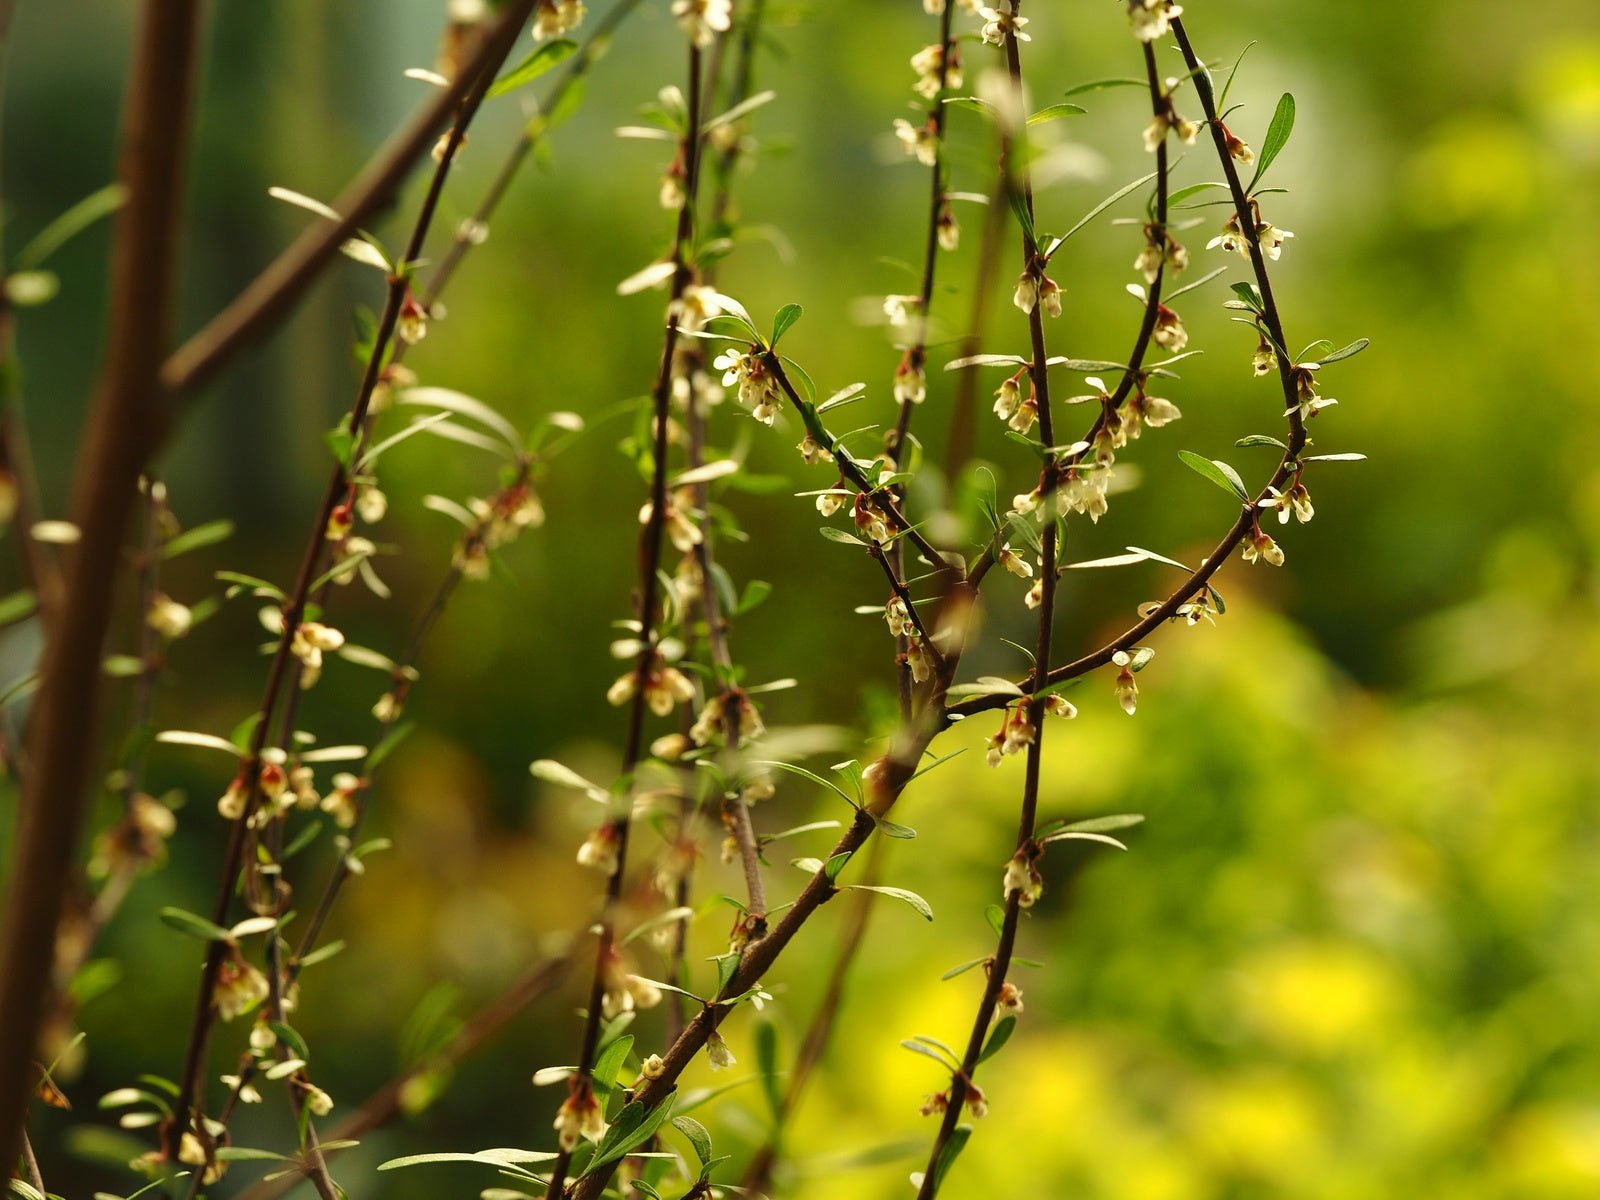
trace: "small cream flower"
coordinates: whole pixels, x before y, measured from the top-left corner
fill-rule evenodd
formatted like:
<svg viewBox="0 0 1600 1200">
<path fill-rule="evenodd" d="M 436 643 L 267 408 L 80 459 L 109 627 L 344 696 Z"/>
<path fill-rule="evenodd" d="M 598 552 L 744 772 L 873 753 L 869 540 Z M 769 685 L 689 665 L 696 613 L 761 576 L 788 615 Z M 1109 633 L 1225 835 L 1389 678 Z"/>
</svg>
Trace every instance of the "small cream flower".
<svg viewBox="0 0 1600 1200">
<path fill-rule="evenodd" d="M 1013 892 L 1018 894 L 1020 907 L 1030 908 L 1042 894 L 1043 888 L 1042 878 L 1031 860 L 1024 851 L 1019 850 L 1008 863 L 1004 873 L 1002 896 L 1007 899 Z"/>
<path fill-rule="evenodd" d="M 1245 561 L 1253 563 L 1263 560 L 1270 565 L 1282 566 L 1285 560 L 1284 552 L 1271 537 L 1258 528 L 1242 543 L 1242 556 Z"/>
<path fill-rule="evenodd" d="M 1009 572 L 1022 578 L 1031 578 L 1035 572 L 1033 566 L 1011 549 L 1010 544 L 1005 544 L 1001 549 L 998 556 L 998 562 Z"/>
<path fill-rule="evenodd" d="M 939 141 L 931 123 L 916 127 L 904 118 L 894 120 L 894 131 L 906 154 L 914 157 L 925 166 L 937 165 L 939 153 Z"/>
<path fill-rule="evenodd" d="M 712 1070 L 721 1070 L 735 1065 L 737 1060 L 719 1033 L 713 1032 L 707 1041 L 706 1048 L 708 1064 Z"/>
<path fill-rule="evenodd" d="M 1141 41 L 1149 42 L 1160 38 L 1168 32 L 1171 19 L 1181 15 L 1183 11 L 1182 7 L 1171 0 L 1128 0 L 1129 17 L 1136 36 Z"/>
<path fill-rule="evenodd" d="M 608 823 L 594 830 L 580 846 L 576 858 L 579 865 L 594 869 L 608 877 L 616 873 L 618 862 L 618 832 L 612 824 Z"/>
<path fill-rule="evenodd" d="M 212 995 L 212 1003 L 222 1021 L 229 1022 L 253 1009 L 269 997 L 270 988 L 267 979 L 259 970 L 239 957 L 237 949 L 233 949 L 231 957 L 224 960 L 218 972 Z"/>
<path fill-rule="evenodd" d="M 702 48 L 710 47 L 715 41 L 717 34 L 727 32 L 731 26 L 732 0 L 673 0 L 672 13 L 680 27 L 689 37 L 694 44 Z"/>
<path fill-rule="evenodd" d="M 978 12 L 984 23 L 980 31 L 980 35 L 983 42 L 997 46 L 1002 45 L 1007 35 L 1019 42 L 1031 41 L 1031 35 L 1023 32 L 1023 28 L 1028 22 L 1027 18 L 1019 17 L 1010 12 L 1003 12 L 991 7 L 979 7 Z"/>
<path fill-rule="evenodd" d="M 1138 688 L 1131 666 L 1131 657 L 1124 651 L 1118 651 L 1113 655 L 1112 662 L 1120 668 L 1114 684 L 1114 691 L 1120 705 L 1129 716 L 1136 715 Z"/>
<path fill-rule="evenodd" d="M 157 592 L 152 597 L 146 616 L 146 624 L 165 639 L 174 640 L 183 637 L 193 625 L 193 613 L 188 607 L 171 599 L 163 593 Z"/>
<path fill-rule="evenodd" d="M 535 40 L 558 37 L 576 28 L 583 20 L 586 14 L 586 6 L 579 0 L 537 0 L 535 5 L 532 35 Z"/>
</svg>

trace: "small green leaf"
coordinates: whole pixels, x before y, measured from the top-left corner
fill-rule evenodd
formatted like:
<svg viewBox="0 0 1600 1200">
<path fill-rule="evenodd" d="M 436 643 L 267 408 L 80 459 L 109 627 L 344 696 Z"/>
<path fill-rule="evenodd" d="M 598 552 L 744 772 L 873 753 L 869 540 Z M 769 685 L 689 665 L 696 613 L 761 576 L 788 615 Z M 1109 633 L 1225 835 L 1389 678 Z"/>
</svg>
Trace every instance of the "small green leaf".
<svg viewBox="0 0 1600 1200">
<path fill-rule="evenodd" d="M 195 937 L 208 941 L 230 941 L 229 931 L 204 918 L 176 907 L 168 906 L 160 910 L 159 917 L 168 926 Z"/>
<path fill-rule="evenodd" d="M 1325 356 L 1320 360 L 1321 364 L 1325 365 L 1353 357 L 1367 348 L 1370 344 L 1370 339 L 1361 338 Z"/>
<path fill-rule="evenodd" d="M 632 1035 L 625 1035 L 615 1039 L 606 1046 L 597 1057 L 591 1073 L 594 1084 L 601 1090 L 607 1092 L 615 1085 L 617 1075 L 631 1050 L 635 1040 Z"/>
<path fill-rule="evenodd" d="M 582 1174 L 586 1176 L 600 1167 L 623 1158 L 631 1151 L 646 1142 L 667 1118 L 676 1097 L 670 1094 L 647 1114 L 641 1101 L 635 1101 L 626 1106 L 613 1123 Z"/>
<path fill-rule="evenodd" d="M 1286 92 L 1280 99 L 1270 124 L 1259 155 L 1257 169 L 1246 191 L 1253 193 L 1269 167 L 1288 142 L 1294 125 L 1296 108 L 1292 94 Z"/>
<path fill-rule="evenodd" d="M 1079 105 L 1067 103 L 1056 103 L 1048 106 L 1029 116 L 1026 123 L 1029 127 L 1073 115 L 1080 115 L 1086 113 L 1085 109 Z"/>
<path fill-rule="evenodd" d="M 51 222 L 24 247 L 17 257 L 15 266 L 19 270 L 30 270 L 37 267 L 68 241 L 93 224 L 119 209 L 126 200 L 127 190 L 122 183 L 113 183 L 95 191 L 69 208 Z"/>
<path fill-rule="evenodd" d="M 1092 81 L 1077 85 L 1067 90 L 1063 95 L 1070 96 L 1088 93 L 1120 87 L 1147 87 L 1146 80 L 1129 77 L 1120 77 Z"/>
<path fill-rule="evenodd" d="M 933 1170 L 933 1184 L 929 1195 L 936 1195 L 946 1175 L 964 1148 L 972 1133 L 972 1126 L 958 1125 L 946 1143 Z"/>
<path fill-rule="evenodd" d="M 853 852 L 846 851 L 832 856 L 824 863 L 823 871 L 830 883 L 834 882 L 853 856 Z"/>
<path fill-rule="evenodd" d="M 886 837 L 905 840 L 915 839 L 917 834 L 915 829 L 881 818 L 876 821 L 877 831 Z"/>
<path fill-rule="evenodd" d="M 800 318 L 803 311 L 801 305 L 790 303 L 780 308 L 775 317 L 769 345 L 775 347 L 781 338 Z"/>
<path fill-rule="evenodd" d="M 702 1169 L 708 1166 L 714 1158 L 712 1141 L 708 1131 L 702 1124 L 690 1117 L 680 1116 L 672 1118 L 671 1124 L 690 1142 Z"/>
<path fill-rule="evenodd" d="M 1005 910 L 1001 905 L 991 904 L 984 909 L 984 917 L 997 937 L 1002 936 L 1005 920 Z"/>
<path fill-rule="evenodd" d="M 1274 436 L 1261 434 L 1251 434 L 1237 440 L 1234 445 L 1238 448 L 1246 448 L 1258 446 L 1272 446 L 1279 449 L 1287 449 L 1286 444 Z"/>
<path fill-rule="evenodd" d="M 842 544 L 849 544 L 866 547 L 869 543 L 844 530 L 829 526 L 821 526 L 818 531 L 824 538 Z"/>
<path fill-rule="evenodd" d="M 905 889 L 873 885 L 853 885 L 846 890 L 862 890 L 891 896 L 909 905 L 928 921 L 933 921 L 935 915 L 925 899 L 916 893 Z"/>
<path fill-rule="evenodd" d="M 488 99 L 506 94 L 529 83 L 559 64 L 578 50 L 578 44 L 572 41 L 563 39 L 543 43 L 536 48 L 517 66 L 495 81 L 487 93 Z"/>
<path fill-rule="evenodd" d="M 826 778 L 797 765 L 777 760 L 756 760 L 750 765 L 771 767 L 806 778 L 832 791 L 854 808 L 858 807 L 857 803 L 838 786 Z"/>
<path fill-rule="evenodd" d="M 13 593 L 0 600 L 0 627 L 6 626 L 32 615 L 39 608 L 36 594 L 30 590 L 22 590 Z"/>
<path fill-rule="evenodd" d="M 1222 489 L 1232 494 L 1242 502 L 1248 503 L 1250 498 L 1248 492 L 1236 471 L 1227 464 L 1217 460 L 1210 460 L 1190 451 L 1179 451 L 1179 458 L 1190 468 Z"/>
<path fill-rule="evenodd" d="M 1015 1016 L 1007 1015 L 994 1026 L 987 1039 L 977 1061 L 981 1063 L 992 1057 L 1007 1043 L 1015 1029 L 1016 1021 Z"/>
<path fill-rule="evenodd" d="M 988 961 L 988 957 L 980 957 L 963 963 L 946 971 L 941 977 L 941 981 L 948 981 Z"/>
<path fill-rule="evenodd" d="M 760 1021 L 755 1028 L 755 1040 L 757 1063 L 760 1074 L 763 1091 L 775 1122 L 780 1121 L 783 1113 L 783 1098 L 778 1079 L 778 1029 L 771 1021 Z"/>
<path fill-rule="evenodd" d="M 161 557 L 166 561 L 190 551 L 221 542 L 232 536 L 235 526 L 231 520 L 223 519 L 203 524 L 180 534 L 165 543 L 161 549 Z"/>
</svg>

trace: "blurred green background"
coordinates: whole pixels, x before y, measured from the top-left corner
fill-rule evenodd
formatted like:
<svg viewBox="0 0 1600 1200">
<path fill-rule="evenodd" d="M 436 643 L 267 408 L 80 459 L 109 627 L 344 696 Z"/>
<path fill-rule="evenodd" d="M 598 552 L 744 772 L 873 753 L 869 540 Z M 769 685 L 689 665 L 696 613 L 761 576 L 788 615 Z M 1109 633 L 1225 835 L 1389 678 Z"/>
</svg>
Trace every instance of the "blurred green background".
<svg viewBox="0 0 1600 1200">
<path fill-rule="evenodd" d="M 1296 234 L 1273 276 L 1292 344 L 1372 337 L 1368 353 L 1327 371 L 1317 448 L 1371 456 L 1307 475 L 1318 519 L 1285 532 L 1286 568 L 1227 566 L 1221 627 L 1164 630 L 1130 722 L 1099 674 L 1077 689 L 1078 723 L 1052 727 L 1044 815 L 1145 812 L 1128 854 L 1051 851 L 1048 892 L 1023 929 L 1025 1013 L 1017 1040 L 979 1076 L 991 1103 L 945 1194 L 1176 1200 L 1577 1197 L 1600 1195 L 1600 872 L 1596 551 L 1600 545 L 1595 266 L 1600 256 L 1600 8 L 1475 0 L 1315 5 L 1195 0 L 1185 14 L 1200 53 L 1224 64 L 1257 38 L 1236 84 L 1234 129 L 1258 146 L 1278 94 L 1293 90 L 1300 114 L 1267 215 Z M 540 953 L 541 938 L 589 919 L 595 879 L 572 861 L 593 814 L 526 772 L 542 756 L 609 780 L 624 719 L 605 704 L 612 620 L 628 616 L 640 479 L 616 449 L 630 418 L 597 419 L 648 390 L 659 353 L 659 296 L 618 298 L 614 284 L 665 250 L 671 219 L 655 202 L 664 145 L 612 136 L 682 72 L 682 41 L 661 3 L 645 3 L 594 72 L 583 108 L 556 131 L 445 298 L 450 312 L 409 360 L 426 381 L 479 395 L 525 429 L 554 408 L 585 413 L 592 429 L 540 478 L 550 522 L 506 551 L 498 578 L 462 590 L 427 649 L 411 713 L 422 727 L 380 777 L 372 827 L 395 843 L 346 894 L 334 925 L 351 949 L 308 977 L 299 1014 L 319 1080 L 345 1110 L 396 1072 L 407 1018 L 445 981 L 464 1016 Z M 779 93 L 750 123 L 763 148 L 736 188 L 743 220 L 783 234 L 740 244 L 721 281 L 761 319 L 790 300 L 806 307 L 786 346 L 825 391 L 867 380 L 853 423 L 888 421 L 889 337 L 856 321 L 864 297 L 914 290 L 926 183 L 889 130 L 913 98 L 907 58 L 935 35 L 919 4 L 775 7 L 756 82 Z M 1020 763 L 989 772 L 979 749 L 911 788 L 895 814 L 922 834 L 893 848 L 887 879 L 930 897 L 934 925 L 891 903 L 876 913 L 833 1049 L 794 1130 L 788 1196 L 904 1197 L 933 1130 L 916 1106 L 944 1081 L 901 1038 L 964 1039 L 980 975 L 939 983 L 944 968 L 984 953 L 1013 829 Z M 401 69 L 432 65 L 441 15 L 435 3 L 216 5 L 194 152 L 181 328 L 194 330 L 309 219 L 265 196 L 271 184 L 329 199 L 425 90 Z M 235 541 L 174 564 L 168 590 L 188 603 L 213 592 L 218 568 L 285 579 L 299 554 L 328 460 L 322 437 L 354 397 L 351 309 L 378 300 L 372 272 L 347 263 L 201 400 L 159 465 L 185 522 L 233 517 Z M 729 499 L 751 537 L 720 552 L 736 579 L 770 579 L 776 592 L 734 632 L 751 680 L 801 679 L 766 705 L 769 725 L 825 723 L 881 734 L 893 682 L 883 625 L 850 609 L 885 599 L 871 563 L 817 537 L 811 504 L 788 493 L 831 483 L 793 455 L 799 430 L 754 427 L 727 405 L 713 436 L 793 486 Z M 149 783 L 190 795 L 168 868 L 142 882 L 101 945 L 121 979 L 80 1013 L 88 1038 L 67 1076 L 76 1111 L 37 1118 L 46 1182 L 69 1195 L 130 1186 L 80 1154 L 98 1095 L 144 1071 L 175 1074 L 192 1001 L 198 946 L 154 921 L 161 905 L 208 908 L 224 829 L 211 807 L 227 772 L 203 754 L 158 747 Z M 110 178 L 131 8 L 102 0 L 58 0 L 17 13 L 7 65 L 3 187 L 8 248 Z M 1250 334 L 1228 323 L 1218 281 L 1180 305 L 1200 356 L 1163 388 L 1185 417 L 1130 449 L 1143 479 L 1098 526 L 1072 524 L 1072 560 L 1141 545 L 1193 561 L 1232 517 L 1227 500 L 1177 464 L 1178 448 L 1229 458 L 1253 481 L 1271 464 L 1232 439 L 1279 428 L 1281 400 L 1249 375 Z M 432 1167 L 380 1177 L 371 1166 L 398 1153 L 547 1143 L 555 1097 L 528 1076 L 573 1054 L 577 988 L 524 1013 L 427 1111 L 374 1135 L 334 1171 L 357 1200 L 494 1187 L 488 1169 Z M 20 317 L 25 392 L 48 515 L 59 515 L 99 351 L 108 233 L 98 228 L 61 254 L 62 297 Z M 358 642 L 393 652 L 448 559 L 451 529 L 420 497 L 487 495 L 497 468 L 488 457 L 420 437 L 385 459 L 388 603 L 344 595 L 335 621 Z M 175 648 L 160 723 L 225 733 L 257 703 L 261 630 L 240 602 Z M 1139 231 L 1102 221 L 1055 260 L 1068 314 L 1049 329 L 1055 353 L 1123 358 L 1138 314 L 1125 294 Z M 1080 97 L 1090 114 L 1044 127 L 1095 169 L 1040 191 L 1040 226 L 1062 230 L 1145 165 L 1143 100 L 1132 88 Z M 1110 0 L 1098 6 L 1032 6 L 1027 64 L 1035 108 L 1085 80 L 1138 73 L 1137 46 Z M 1068 574 L 1058 639 L 1062 658 L 1096 644 L 1172 584 L 1167 567 Z M 811 1014 L 847 909 L 826 907 L 769 980 L 786 1058 Z M 305 702 L 305 723 L 329 743 L 370 738 L 376 676 L 336 666 Z M 440 238 L 475 204 L 521 119 L 511 97 L 485 111 L 447 196 Z M 967 205 L 961 250 L 940 260 L 939 337 L 964 333 L 981 216 Z M 997 578 L 976 673 L 1023 669 L 997 638 L 1031 639 L 1019 581 Z M 719 1149 L 742 1155 L 762 1138 L 759 1092 L 746 1086 L 707 1109 Z M 954 187 L 988 191 L 994 148 L 976 115 L 953 114 Z M 788 778 L 755 817 L 762 832 L 847 812 Z M 1033 469 L 983 406 L 978 445 L 1010 496 Z M 936 370 L 916 425 L 935 460 L 942 453 L 954 378 Z M 1004 268 L 985 350 L 1023 348 Z M 246 1144 L 287 1143 L 279 1094 L 237 1126 Z M 774 896 L 799 890 L 789 856 L 824 852 L 823 833 L 774 848 Z M 32 634 L 15 626 L 0 641 L 6 681 L 28 669 Z M 1224 261 L 1203 249 L 1222 210 L 1200 209 L 1191 278 Z M 728 1029 L 743 1074 L 754 1060 L 745 1012 Z M 696 924 L 697 949 L 721 949 L 722 909 Z M 233 1062 L 244 1023 L 218 1036 L 212 1074 Z M 398 242 L 414 209 L 415 188 L 378 231 Z M 903 1142 L 906 1155 L 846 1170 L 848 1156 Z M 1209 177 L 1203 145 L 1177 169 L 1181 184 Z M 697 894 L 740 886 L 713 864 Z M 989 717 L 939 743 L 977 746 Z M 648 1050 L 662 1037 L 659 1012 L 635 1027 Z M 995 52 L 967 44 L 969 79 Z"/>
</svg>

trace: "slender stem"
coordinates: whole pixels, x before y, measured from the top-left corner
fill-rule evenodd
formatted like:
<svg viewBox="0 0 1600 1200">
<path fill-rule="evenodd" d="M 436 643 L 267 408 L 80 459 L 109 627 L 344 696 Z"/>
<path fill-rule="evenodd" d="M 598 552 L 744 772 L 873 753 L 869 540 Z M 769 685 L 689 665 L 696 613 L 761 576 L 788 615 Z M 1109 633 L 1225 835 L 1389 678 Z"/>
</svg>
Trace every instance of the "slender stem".
<svg viewBox="0 0 1600 1200">
<path fill-rule="evenodd" d="M 652 395 L 654 433 L 650 516 L 641 535 L 637 617 L 640 648 L 634 671 L 634 685 L 622 762 L 622 775 L 629 776 L 642 757 L 648 679 L 656 662 L 659 577 L 668 500 L 667 469 L 673 375 L 679 331 L 679 305 L 693 274 L 689 261 L 694 233 L 694 207 L 699 180 L 702 140 L 702 52 L 691 38 L 688 55 L 688 87 L 682 151 L 685 165 L 685 196 L 678 213 L 673 250 L 674 272 L 660 362 Z M 607 970 L 615 945 L 614 915 L 626 871 L 631 811 L 626 811 L 609 821 L 617 855 L 608 879 L 578 1060 L 580 1078 L 590 1074 L 598 1046 Z M 571 1152 L 563 1147 L 552 1165 L 547 1195 L 554 1200 L 564 1197 Z"/>
<path fill-rule="evenodd" d="M 263 698 L 245 758 L 243 783 L 247 794 L 245 811 L 233 824 L 212 918 L 216 924 L 225 924 L 249 835 L 250 820 L 259 802 L 259 769 L 276 708 L 287 684 L 291 690 L 299 669 L 291 667 L 291 646 L 302 619 L 327 538 L 328 527 L 335 508 L 351 492 L 351 476 L 363 453 L 368 409 L 410 288 L 404 269 L 389 278 L 385 304 L 348 425 L 357 434 L 347 467 L 342 461 L 334 465 L 293 586 L 283 606 L 283 626 L 268 671 Z M 420 257 L 446 178 L 467 127 L 485 95 L 500 61 L 505 57 L 521 28 L 521 19 L 495 23 L 494 53 L 475 60 L 477 76 L 470 82 L 400 261 L 402 269 Z M 175 1118 L 165 1127 L 169 1153 L 175 1154 L 179 1137 L 191 1119 L 190 1109 L 199 1092 L 207 1042 L 215 1018 L 211 997 L 226 949 L 224 942 L 209 942 L 190 1035 L 173 1109 Z M 514 8 L 528 9 L 532 0 L 518 0 Z"/>
<path fill-rule="evenodd" d="M 28 731 L 28 757 L 0 944 L 0 1162 L 14 1162 L 19 1151 L 39 1024 L 47 1009 L 56 937 L 72 860 L 86 810 L 87 780 L 93 756 L 84 752 L 99 697 L 102 647 L 110 619 L 116 569 L 138 476 L 171 422 L 157 374 L 169 335 L 184 173 L 202 8 L 195 0 L 146 0 L 128 85 L 119 173 L 129 197 L 117 220 L 105 365 L 76 467 L 70 513 L 82 536 L 65 561 L 66 595 L 42 658 L 41 686 Z"/>
<path fill-rule="evenodd" d="M 30 1139 L 24 1129 L 22 1136 L 22 1156 L 27 1179 L 41 1196 L 47 1195 L 39 1164 Z"/>
<path fill-rule="evenodd" d="M 855 900 L 832 964 L 822 998 L 805 1031 L 775 1117 L 775 1129 L 780 1130 L 797 1107 L 804 1090 L 825 1056 L 843 1000 L 850 973 L 864 939 L 874 907 L 874 894 L 863 891 Z M 768 1187 L 780 1153 L 780 1142 L 776 1133 L 752 1158 L 740 1183 L 743 1192 L 758 1195 Z M 883 862 L 891 841 L 880 838 L 872 841 L 863 881 L 872 884 L 883 878 Z"/>
<path fill-rule="evenodd" d="M 943 1117 L 919 1186 L 918 1200 L 933 1200 L 940 1182 L 941 1161 L 969 1095 L 978 1098 L 974 1077 L 1011 962 L 1025 886 L 1015 881 L 1005 896 L 1005 918 L 959 1071 L 953 1074 Z M 1039 851 L 1034 841 L 1045 730 L 1045 700 L 1037 695 L 1026 702 L 1033 733 L 1027 748 L 1015 857 L 1030 863 Z M 1057 520 L 1047 516 L 1041 539 L 1040 593 L 1035 662 L 1050 662 L 1057 580 Z M 1035 303 L 1028 312 L 1032 351 L 1031 380 L 1036 394 L 1041 438 L 1045 446 L 1055 446 L 1042 303 Z M 1011 130 L 1003 130 L 1002 171 L 1018 186 L 1031 225 L 1034 212 L 1031 179 L 1026 165 L 1015 163 Z M 1005 50 L 1010 81 L 1019 106 L 1023 88 L 1020 54 L 1014 28 L 1007 27 Z M 1033 272 L 1039 251 L 1026 229 L 1022 234 L 1022 259 L 1024 272 Z M 1042 469 L 1041 488 L 1049 484 L 1055 470 L 1054 459 L 1047 459 Z M 1016 16 L 1022 0 L 1011 0 L 1011 15 Z"/>
</svg>

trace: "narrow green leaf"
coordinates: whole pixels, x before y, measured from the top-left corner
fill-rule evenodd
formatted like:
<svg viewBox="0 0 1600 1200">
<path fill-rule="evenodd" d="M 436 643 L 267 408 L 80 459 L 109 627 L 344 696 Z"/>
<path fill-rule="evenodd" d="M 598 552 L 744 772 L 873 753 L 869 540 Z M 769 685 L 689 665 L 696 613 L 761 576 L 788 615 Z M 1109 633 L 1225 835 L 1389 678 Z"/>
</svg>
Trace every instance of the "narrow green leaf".
<svg viewBox="0 0 1600 1200">
<path fill-rule="evenodd" d="M 202 917 L 179 908 L 169 906 L 161 909 L 159 913 L 160 919 L 169 926 L 180 931 L 207 941 L 226 941 L 231 938 L 227 930 Z"/>
<path fill-rule="evenodd" d="M 625 1035 L 615 1039 L 606 1046 L 597 1057 L 591 1073 L 595 1085 L 602 1090 L 608 1092 L 615 1084 L 617 1075 L 631 1050 L 635 1040 L 633 1035 Z"/>
<path fill-rule="evenodd" d="M 114 183 L 97 190 L 73 205 L 53 220 L 29 242 L 17 256 L 15 266 L 16 270 L 30 270 L 39 266 L 63 245 L 93 224 L 118 210 L 126 200 L 127 190 L 122 183 Z"/>
<path fill-rule="evenodd" d="M 714 1157 L 712 1141 L 709 1132 L 701 1123 L 688 1116 L 673 1117 L 671 1123 L 690 1142 L 702 1169 L 709 1165 Z"/>
<path fill-rule="evenodd" d="M 1046 253 L 1047 257 L 1054 254 L 1055 250 L 1114 204 L 1151 181 L 1156 175 L 1152 172 L 1123 187 L 1098 204 L 1065 234 L 1056 239 Z"/>
<path fill-rule="evenodd" d="M 1137 87 L 1142 88 L 1147 86 L 1146 80 L 1129 77 L 1120 77 L 1092 81 L 1077 85 L 1067 90 L 1063 95 L 1070 96 L 1083 94 L 1120 87 Z"/>
<path fill-rule="evenodd" d="M 221 519 L 197 526 L 174 537 L 161 547 L 161 558 L 169 560 L 190 551 L 219 543 L 232 536 L 235 526 L 231 520 Z"/>
<path fill-rule="evenodd" d="M 1353 357 L 1367 348 L 1370 344 L 1370 339 L 1360 338 L 1346 346 L 1332 352 L 1322 358 L 1320 362 L 1325 365 Z"/>
<path fill-rule="evenodd" d="M 971 1136 L 972 1126 L 958 1125 L 945 1145 L 934 1168 L 933 1175 L 933 1184 L 929 1195 L 936 1195 L 947 1173 L 961 1153 Z"/>
<path fill-rule="evenodd" d="M 1274 436 L 1261 434 L 1252 434 L 1239 439 L 1234 443 L 1237 448 L 1245 448 L 1270 445 L 1279 449 L 1287 449 L 1286 444 Z"/>
<path fill-rule="evenodd" d="M 1225 463 L 1215 460 L 1210 460 L 1190 451 L 1179 451 L 1179 457 L 1188 467 L 1245 503 L 1249 502 L 1249 494 L 1237 473 Z"/>
<path fill-rule="evenodd" d="M 775 317 L 769 345 L 775 347 L 784 333 L 800 319 L 803 311 L 801 305 L 790 303 L 780 308 Z"/>
<path fill-rule="evenodd" d="M 1246 191 L 1253 193 L 1269 167 L 1288 142 L 1294 125 L 1296 108 L 1292 93 L 1283 93 L 1270 124 L 1259 155 L 1256 171 Z"/>
<path fill-rule="evenodd" d="M 1086 113 L 1085 109 L 1079 105 L 1067 103 L 1056 103 L 1048 106 L 1029 116 L 1026 123 L 1029 127 L 1073 115 L 1080 115 Z"/>
<path fill-rule="evenodd" d="M 1016 1027 L 1016 1017 L 1007 1014 L 992 1029 L 978 1058 L 979 1063 L 986 1061 L 995 1055 L 1008 1042 Z"/>
<path fill-rule="evenodd" d="M 848 890 L 863 890 L 893 897 L 909 905 L 928 921 L 933 921 L 935 915 L 925 899 L 916 893 L 908 890 L 893 887 L 870 885 L 852 885 Z"/>
<path fill-rule="evenodd" d="M 517 66 L 495 81 L 487 93 L 488 99 L 506 94 L 529 83 L 559 64 L 578 50 L 578 44 L 572 41 L 563 39 L 543 43 L 537 47 Z"/>
</svg>

